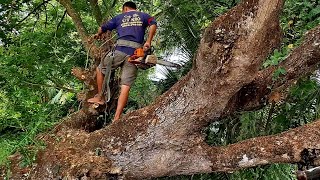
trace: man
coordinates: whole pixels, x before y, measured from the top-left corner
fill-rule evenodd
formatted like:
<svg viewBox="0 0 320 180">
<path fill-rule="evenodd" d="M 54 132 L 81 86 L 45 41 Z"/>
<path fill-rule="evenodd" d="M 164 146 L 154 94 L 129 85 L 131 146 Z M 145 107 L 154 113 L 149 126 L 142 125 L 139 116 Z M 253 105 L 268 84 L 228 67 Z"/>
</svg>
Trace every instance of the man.
<svg viewBox="0 0 320 180">
<path fill-rule="evenodd" d="M 133 55 L 135 49 L 143 46 L 144 50 L 146 50 L 151 47 L 151 43 L 154 36 L 156 32 L 157 26 L 155 19 L 146 13 L 140 12 L 136 10 L 136 4 L 130 1 L 123 4 L 122 10 L 122 14 L 116 16 L 109 21 L 104 24 L 98 29 L 98 33 L 93 37 L 97 38 L 101 38 L 99 37 L 108 30 L 111 31 L 116 29 L 118 35 L 117 44 L 114 52 L 110 53 L 101 61 L 100 65 L 96 68 L 97 76 L 98 94 L 94 98 L 88 99 L 88 102 L 93 103 L 104 104 L 104 98 L 102 94 L 104 77 L 106 73 L 107 64 L 112 65 L 113 69 L 121 66 L 122 70 L 121 77 L 121 88 L 116 111 L 114 118 L 114 122 L 115 121 L 119 120 L 128 99 L 130 88 L 132 84 L 136 78 L 137 74 L 137 67 L 129 62 L 127 60 L 129 56 Z M 143 44 L 144 40 L 145 30 L 149 25 L 149 30 L 148 37 L 145 43 Z"/>
</svg>

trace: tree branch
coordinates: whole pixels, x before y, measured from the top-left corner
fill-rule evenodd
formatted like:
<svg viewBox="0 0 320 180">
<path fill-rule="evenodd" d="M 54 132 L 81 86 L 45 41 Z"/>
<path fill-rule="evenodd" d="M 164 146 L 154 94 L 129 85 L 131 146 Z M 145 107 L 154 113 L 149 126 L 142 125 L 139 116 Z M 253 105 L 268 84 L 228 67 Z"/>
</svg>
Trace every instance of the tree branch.
<svg viewBox="0 0 320 180">
<path fill-rule="evenodd" d="M 70 89 L 62 86 L 60 85 L 54 85 L 40 84 L 29 82 L 22 82 L 20 83 L 27 84 L 32 86 L 45 87 L 59 89 L 60 89 L 70 92 L 75 93 L 77 92 L 73 89 Z"/>
<path fill-rule="evenodd" d="M 78 12 L 74 9 L 72 5 L 71 0 L 58 0 L 58 1 L 61 5 L 65 7 L 68 14 L 71 18 L 74 23 L 77 30 L 81 39 L 83 44 L 87 50 L 88 52 L 90 49 L 90 53 L 91 57 L 96 57 L 98 53 L 97 54 L 98 50 L 97 47 L 94 45 L 91 39 L 92 38 L 88 36 L 87 31 L 83 24 L 82 20 Z"/>
<path fill-rule="evenodd" d="M 76 10 L 72 7 L 72 4 L 70 0 L 59 0 L 59 3 L 65 7 L 68 14 L 72 19 L 76 27 L 81 39 L 82 39 L 83 42 L 87 42 L 88 38 L 89 38 L 87 32 L 87 31 L 84 26 L 82 22 L 82 20 L 80 16 Z"/>
<path fill-rule="evenodd" d="M 320 54 L 320 26 L 317 27 L 307 32 L 301 45 L 293 50 L 286 59 L 277 66 L 272 66 L 266 69 L 260 71 L 255 75 L 255 79 L 247 85 L 242 88 L 230 101 L 226 112 L 231 112 L 243 110 L 251 110 L 263 107 L 268 100 L 273 102 L 273 95 L 278 92 L 285 94 L 284 90 L 291 85 L 301 77 L 306 75 L 311 72 L 313 72 L 317 69 L 320 62 L 319 60 Z M 273 81 L 273 75 L 278 68 L 282 68 L 286 70 L 286 74 Z M 272 91 L 271 91 L 269 87 L 272 87 Z"/>
<path fill-rule="evenodd" d="M 89 0 L 90 5 L 93 12 L 94 18 L 95 16 L 96 21 L 99 26 L 101 25 L 102 21 L 103 17 L 102 19 L 102 14 L 100 8 L 98 4 L 98 0 Z"/>
<path fill-rule="evenodd" d="M 234 171 L 239 169 L 275 163 L 305 163 L 305 159 L 308 157 L 311 164 L 316 166 L 320 164 L 320 135 L 319 130 L 320 124 L 320 120 L 315 122 L 277 135 L 253 138 L 224 147 L 216 148 L 208 147 L 208 156 L 211 157 L 212 166 L 212 170 L 221 172 Z M 315 151 L 315 155 L 311 153 Z"/>
<path fill-rule="evenodd" d="M 56 29 L 57 31 L 60 27 L 60 26 L 64 19 L 67 13 L 66 9 L 64 12 L 64 13 L 59 22 Z"/>
<path fill-rule="evenodd" d="M 30 12 L 26 15 L 28 16 L 26 16 L 21 20 L 18 22 L 19 24 L 26 20 L 29 16 L 33 14 L 39 9 L 51 0 L 45 0 L 41 3 Z"/>
</svg>

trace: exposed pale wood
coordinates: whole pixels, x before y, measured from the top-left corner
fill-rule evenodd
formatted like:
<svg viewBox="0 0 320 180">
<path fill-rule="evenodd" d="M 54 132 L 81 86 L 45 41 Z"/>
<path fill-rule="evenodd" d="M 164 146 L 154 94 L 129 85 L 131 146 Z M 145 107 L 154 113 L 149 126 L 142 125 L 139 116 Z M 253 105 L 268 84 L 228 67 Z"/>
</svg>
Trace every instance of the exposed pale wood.
<svg viewBox="0 0 320 180">
<path fill-rule="evenodd" d="M 152 64 L 156 65 L 154 64 L 157 64 L 157 57 L 154 55 L 148 55 L 146 59 L 146 63 Z"/>
</svg>

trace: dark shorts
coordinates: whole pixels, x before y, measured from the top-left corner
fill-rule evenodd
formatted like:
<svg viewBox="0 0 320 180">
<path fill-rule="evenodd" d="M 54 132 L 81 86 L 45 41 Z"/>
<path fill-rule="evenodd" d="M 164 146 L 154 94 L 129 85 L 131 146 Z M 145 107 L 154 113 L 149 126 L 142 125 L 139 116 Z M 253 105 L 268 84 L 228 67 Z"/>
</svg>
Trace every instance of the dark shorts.
<svg viewBox="0 0 320 180">
<path fill-rule="evenodd" d="M 131 86 L 136 78 L 137 76 L 137 67 L 133 64 L 127 61 L 128 57 L 130 56 L 120 51 L 115 50 L 114 52 L 109 52 L 101 61 L 98 67 L 103 74 L 105 74 L 106 68 L 109 61 L 112 61 L 112 69 L 115 69 L 121 66 L 121 85 L 126 85 Z"/>
</svg>

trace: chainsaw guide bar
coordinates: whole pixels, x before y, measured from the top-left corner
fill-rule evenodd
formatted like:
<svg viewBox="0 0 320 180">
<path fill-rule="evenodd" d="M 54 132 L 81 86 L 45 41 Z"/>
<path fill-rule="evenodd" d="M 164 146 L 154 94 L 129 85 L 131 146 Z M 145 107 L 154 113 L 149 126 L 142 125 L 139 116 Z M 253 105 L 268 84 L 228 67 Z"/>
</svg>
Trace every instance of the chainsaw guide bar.
<svg viewBox="0 0 320 180">
<path fill-rule="evenodd" d="M 145 65 L 150 66 L 154 66 L 157 64 L 165 66 L 179 68 L 180 66 L 180 65 L 175 63 L 163 60 L 158 59 L 153 53 L 152 55 L 152 50 L 150 49 L 144 52 L 142 48 L 139 48 L 135 50 L 134 55 L 130 56 L 128 60 L 129 62 L 137 65 L 138 67 L 141 66 Z"/>
</svg>

